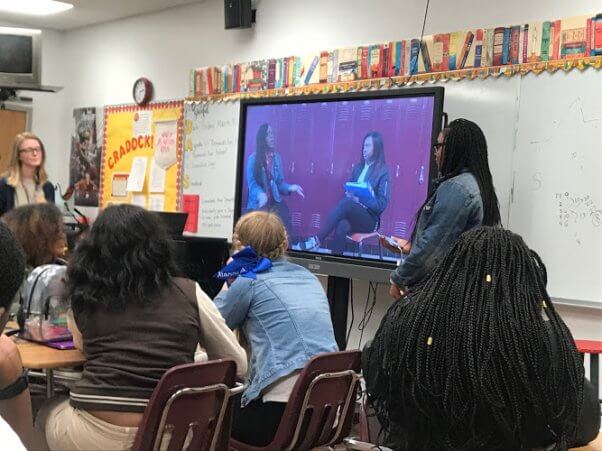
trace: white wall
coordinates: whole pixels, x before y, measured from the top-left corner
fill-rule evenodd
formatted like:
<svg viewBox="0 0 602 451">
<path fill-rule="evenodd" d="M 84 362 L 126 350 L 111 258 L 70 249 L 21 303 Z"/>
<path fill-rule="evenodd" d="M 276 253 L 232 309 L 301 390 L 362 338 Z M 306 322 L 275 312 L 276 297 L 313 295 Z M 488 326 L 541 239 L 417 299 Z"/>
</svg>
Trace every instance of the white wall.
<svg viewBox="0 0 602 451">
<path fill-rule="evenodd" d="M 390 0 L 258 0 L 257 25 L 251 30 L 224 30 L 223 7 L 221 0 L 207 0 L 202 3 L 70 32 L 64 35 L 49 33 L 45 34 L 44 63 L 44 83 L 65 84 L 65 91 L 59 95 L 36 94 L 34 121 L 34 130 L 45 135 L 46 142 L 59 157 L 48 164 L 55 180 L 65 181 L 68 176 L 69 139 L 71 111 L 77 107 L 131 102 L 132 82 L 140 76 L 146 76 L 154 82 L 157 99 L 181 98 L 187 95 L 189 70 L 195 67 L 290 55 L 301 55 L 310 51 L 420 36 L 425 2 Z M 530 0 L 485 1 L 463 0 L 449 1 L 431 0 L 425 34 L 550 19 L 600 11 L 600 0 Z M 602 311 L 565 307 L 558 307 L 576 338 L 602 339 Z M 385 310 L 390 304 L 386 287 L 381 285 L 374 314 L 364 333 L 364 341 L 374 333 Z M 355 329 L 363 311 L 368 285 L 362 282 L 355 282 Z M 358 346 L 359 332 L 354 329 L 350 345 Z M 62 103 L 62 111 L 55 103 Z"/>
<path fill-rule="evenodd" d="M 68 164 L 70 148 L 70 125 L 69 120 L 70 114 L 65 106 L 68 90 L 67 88 L 57 93 L 33 92 L 25 92 L 21 94 L 33 98 L 31 130 L 40 137 L 45 144 L 47 155 L 46 166 L 53 182 L 59 183 L 64 190 L 68 182 Z M 64 51 L 66 44 L 65 34 L 60 32 L 43 30 L 42 59 L 42 84 L 53 86 L 67 86 L 69 64 L 65 64 Z"/>
</svg>

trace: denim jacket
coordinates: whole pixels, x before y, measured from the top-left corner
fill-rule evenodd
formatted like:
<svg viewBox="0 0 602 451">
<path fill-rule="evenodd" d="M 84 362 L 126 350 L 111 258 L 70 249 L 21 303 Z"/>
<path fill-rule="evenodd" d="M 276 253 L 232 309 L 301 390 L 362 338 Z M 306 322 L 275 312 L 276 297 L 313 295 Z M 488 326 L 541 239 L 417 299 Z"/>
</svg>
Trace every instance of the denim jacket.
<svg viewBox="0 0 602 451">
<path fill-rule="evenodd" d="M 256 180 L 254 172 L 254 167 L 256 156 L 255 152 L 247 159 L 246 176 L 248 192 L 247 210 L 253 210 L 259 208 L 258 195 L 262 192 L 267 193 L 265 188 L 267 185 L 267 175 L 265 169 L 262 169 L 261 178 L 261 184 Z M 290 185 L 284 181 L 284 169 L 282 165 L 282 161 L 279 153 L 274 152 L 273 162 L 271 170 L 271 178 L 270 191 L 275 202 L 282 202 L 282 195 L 290 195 Z"/>
<path fill-rule="evenodd" d="M 308 360 L 319 353 L 338 351 L 331 321 L 328 301 L 323 288 L 318 279 L 303 267 L 293 264 L 282 258 L 273 261 L 272 268 L 256 275 L 256 280 L 239 276 L 227 291 L 222 291 L 215 299 L 215 303 L 230 328 L 242 328 L 248 340 L 251 349 L 250 358 L 249 385 L 242 397 L 243 406 L 256 399 L 267 386 L 298 369 L 303 368 Z"/>
<path fill-rule="evenodd" d="M 424 206 L 420 214 L 409 254 L 391 275 L 391 281 L 401 287 L 413 285 L 425 277 L 445 255 L 460 235 L 466 231 L 481 225 L 483 217 L 483 206 L 478 184 L 472 173 L 465 171 L 458 175 L 442 182 Z"/>
</svg>

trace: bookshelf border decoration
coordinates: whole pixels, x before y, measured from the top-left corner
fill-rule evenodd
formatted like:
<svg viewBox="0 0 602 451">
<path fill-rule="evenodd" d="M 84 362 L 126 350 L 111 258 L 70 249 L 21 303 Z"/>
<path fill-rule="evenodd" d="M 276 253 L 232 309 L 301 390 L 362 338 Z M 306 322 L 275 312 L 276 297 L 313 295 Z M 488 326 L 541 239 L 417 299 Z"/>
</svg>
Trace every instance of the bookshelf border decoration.
<svg viewBox="0 0 602 451">
<path fill-rule="evenodd" d="M 527 24 L 431 35 L 420 40 L 414 39 L 324 51 L 303 57 L 295 56 L 221 66 L 210 66 L 190 70 L 189 100 L 210 100 L 225 101 L 247 98 L 316 94 L 392 88 L 428 83 L 516 76 L 564 71 L 594 69 L 602 69 L 602 14 L 577 16 L 555 21 L 531 22 Z"/>
</svg>

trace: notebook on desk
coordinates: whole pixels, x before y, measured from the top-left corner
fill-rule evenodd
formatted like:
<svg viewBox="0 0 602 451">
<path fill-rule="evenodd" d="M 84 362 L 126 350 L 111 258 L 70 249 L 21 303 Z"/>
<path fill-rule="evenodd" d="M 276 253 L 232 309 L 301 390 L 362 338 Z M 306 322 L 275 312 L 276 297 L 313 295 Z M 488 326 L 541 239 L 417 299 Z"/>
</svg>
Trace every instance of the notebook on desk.
<svg viewBox="0 0 602 451">
<path fill-rule="evenodd" d="M 52 348 L 62 350 L 66 350 L 75 349 L 74 341 L 70 340 L 66 340 L 68 341 L 48 342 L 42 343 L 45 345 Z"/>
</svg>

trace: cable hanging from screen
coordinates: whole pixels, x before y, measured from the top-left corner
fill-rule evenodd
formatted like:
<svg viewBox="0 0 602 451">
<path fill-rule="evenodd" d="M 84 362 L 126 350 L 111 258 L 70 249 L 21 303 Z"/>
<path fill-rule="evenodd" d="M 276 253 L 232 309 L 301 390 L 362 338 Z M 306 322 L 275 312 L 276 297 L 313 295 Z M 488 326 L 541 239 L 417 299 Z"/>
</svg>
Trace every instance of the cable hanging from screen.
<svg viewBox="0 0 602 451">
<path fill-rule="evenodd" d="M 350 293 L 350 300 L 351 316 L 351 320 L 347 331 L 345 343 L 347 345 L 349 342 L 349 340 L 353 326 L 354 322 L 354 304 L 353 283 L 353 279 L 349 279 Z"/>
<path fill-rule="evenodd" d="M 424 17 L 423 22 L 420 39 L 420 42 L 422 42 L 424 34 L 425 26 L 428 14 L 429 4 L 430 4 L 430 0 L 427 0 Z"/>
<path fill-rule="evenodd" d="M 358 324 L 358 329 L 360 332 L 360 336 L 358 346 L 361 350 L 361 347 L 364 331 L 370 320 L 372 316 L 376 302 L 377 298 L 377 291 L 378 283 L 371 282 L 370 281 L 363 314 L 361 321 Z M 370 305 L 370 299 L 372 293 L 372 301 Z"/>
<path fill-rule="evenodd" d="M 424 44 L 423 43 L 424 32 L 429 8 L 430 0 L 427 0 L 424 16 L 419 43 L 420 43 L 420 47 L 421 49 Z M 413 68 L 412 69 L 412 73 L 417 73 L 417 67 Z M 414 64 L 418 65 L 418 59 L 417 57 L 414 63 Z"/>
</svg>

